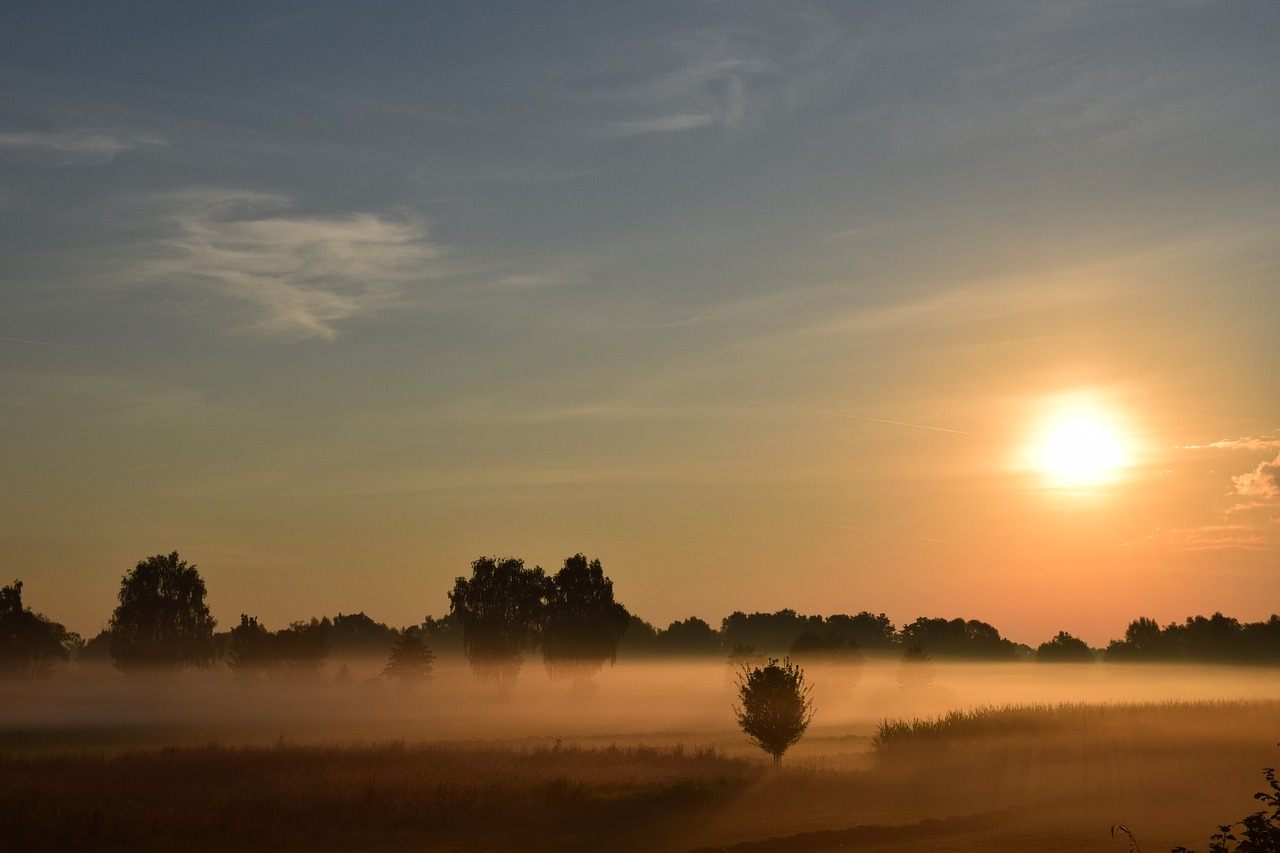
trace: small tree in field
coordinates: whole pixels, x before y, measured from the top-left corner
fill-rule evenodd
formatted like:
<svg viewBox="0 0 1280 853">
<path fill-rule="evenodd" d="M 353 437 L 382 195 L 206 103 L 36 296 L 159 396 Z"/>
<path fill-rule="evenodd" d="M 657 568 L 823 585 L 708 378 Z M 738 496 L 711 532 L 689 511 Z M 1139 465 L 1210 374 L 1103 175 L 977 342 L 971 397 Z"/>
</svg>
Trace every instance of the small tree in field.
<svg viewBox="0 0 1280 853">
<path fill-rule="evenodd" d="M 383 671 L 385 677 L 399 681 L 402 688 L 409 689 L 431 678 L 433 674 L 435 654 L 429 647 L 422 631 L 416 627 L 409 627 L 402 632 L 398 641 L 392 649 L 387 663 Z"/>
<path fill-rule="evenodd" d="M 784 752 L 802 737 L 813 717 L 813 703 L 809 696 L 812 688 L 805 684 L 803 670 L 786 659 L 780 666 L 776 659 L 770 659 L 765 666 L 752 668 L 744 667 L 738 680 L 739 704 L 733 708 L 740 726 L 750 741 L 773 756 L 774 766 L 780 766 Z"/>
</svg>

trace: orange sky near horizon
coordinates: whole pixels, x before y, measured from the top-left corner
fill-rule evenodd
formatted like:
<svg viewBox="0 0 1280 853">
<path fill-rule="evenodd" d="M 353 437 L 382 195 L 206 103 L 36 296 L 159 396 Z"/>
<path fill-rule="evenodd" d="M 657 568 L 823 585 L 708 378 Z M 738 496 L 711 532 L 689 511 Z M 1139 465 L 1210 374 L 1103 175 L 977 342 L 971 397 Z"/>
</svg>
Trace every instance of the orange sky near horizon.
<svg viewBox="0 0 1280 853">
<path fill-rule="evenodd" d="M 399 627 L 447 611 L 446 591 L 479 555 L 516 556 L 551 571 L 576 552 L 600 559 L 624 605 L 659 627 L 694 614 L 714 624 L 733 611 L 885 612 L 898 626 L 919 616 L 980 619 L 1033 646 L 1065 630 L 1101 646 L 1141 615 L 1166 623 L 1218 611 L 1249 622 L 1280 612 L 1280 276 L 1275 199 L 1280 196 L 1279 7 L 1257 0 L 1231 4 L 1044 4 L 967 0 L 917 9 L 802 2 L 778 7 L 589 7 L 557 5 L 326 7 L 270 15 L 251 5 L 141 12 L 16 2 L 0 17 L 0 448 L 0 557 L 31 607 L 88 636 L 108 622 L 121 576 L 145 556 L 176 550 L 202 572 L 221 628 L 250 613 L 269 626 L 356 610 Z M 1094 424 L 1094 447 L 1056 452 L 1106 460 L 1043 471 L 1049 437 L 1072 420 Z"/>
</svg>

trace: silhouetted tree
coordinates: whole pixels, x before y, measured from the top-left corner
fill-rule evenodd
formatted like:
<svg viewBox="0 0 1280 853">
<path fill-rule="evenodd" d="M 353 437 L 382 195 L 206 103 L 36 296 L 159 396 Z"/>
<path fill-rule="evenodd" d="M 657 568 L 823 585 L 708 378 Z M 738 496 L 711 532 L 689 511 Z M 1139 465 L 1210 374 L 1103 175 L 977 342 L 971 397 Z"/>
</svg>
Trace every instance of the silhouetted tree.
<svg viewBox="0 0 1280 853">
<path fill-rule="evenodd" d="M 805 664 L 818 662 L 831 663 L 863 663 L 863 657 L 855 644 L 851 645 L 838 635 L 832 632 L 819 633 L 813 632 L 804 632 L 792 643 L 790 656 L 798 662 Z"/>
<path fill-rule="evenodd" d="M 836 634 L 849 642 L 855 643 L 857 648 L 871 652 L 883 652 L 897 649 L 897 637 L 893 624 L 884 613 L 873 614 L 868 611 L 862 611 L 852 616 L 838 614 L 827 617 L 824 624 L 827 632 Z"/>
<path fill-rule="evenodd" d="M 1162 629 L 1153 619 L 1142 617 L 1130 623 L 1123 639 L 1111 641 L 1106 650 L 1106 660 L 1118 662 L 1174 662 L 1178 661 L 1280 664 L 1280 616 L 1272 615 L 1269 621 L 1243 624 L 1216 611 L 1211 617 L 1196 616 L 1187 618 L 1182 624 L 1172 622 Z"/>
<path fill-rule="evenodd" d="M 1059 632 L 1053 639 L 1041 644 L 1036 651 L 1036 661 L 1054 663 L 1091 663 L 1095 661 L 1094 655 L 1086 643 L 1066 632 Z"/>
<path fill-rule="evenodd" d="M 1280 663 L 1280 615 L 1273 614 L 1267 622 L 1245 623 L 1242 627 L 1242 644 L 1246 658 L 1253 662 L 1275 665 Z"/>
<path fill-rule="evenodd" d="M 308 622 L 299 621 L 291 623 L 288 628 L 275 632 L 272 636 L 272 640 L 276 647 L 275 654 L 278 665 L 291 675 L 308 677 L 316 675 L 328 657 L 330 647 L 327 633 L 323 629 L 320 622 L 314 618 Z"/>
<path fill-rule="evenodd" d="M 387 663 L 383 671 L 385 677 L 398 681 L 403 689 L 408 689 L 420 684 L 432 677 L 435 654 L 428 645 L 424 632 L 418 627 L 412 626 L 402 631 L 398 640 L 392 649 Z"/>
<path fill-rule="evenodd" d="M 615 602 L 612 581 L 604 575 L 599 559 L 588 562 L 581 553 L 566 559 L 563 566 L 551 579 L 546 606 L 546 621 L 541 643 L 545 667 L 552 678 L 573 678 L 575 692 L 583 691 L 592 675 L 603 667 L 606 660 L 612 665 L 616 660 L 618 644 L 629 623 L 629 614 L 623 606 Z"/>
<path fill-rule="evenodd" d="M 1202 616 L 1188 617 L 1182 625 L 1170 625 L 1164 632 L 1170 645 L 1175 646 L 1183 659 L 1198 662 L 1223 662 L 1242 661 L 1245 657 L 1244 633 L 1240 624 L 1236 619 L 1224 616 L 1221 612 L 1216 612 L 1208 618 Z"/>
<path fill-rule="evenodd" d="M 735 684 L 740 673 L 745 670 L 749 671 L 755 668 L 765 665 L 766 659 L 756 652 L 754 645 L 735 642 L 727 658 L 727 664 L 725 676 L 725 685 Z"/>
<path fill-rule="evenodd" d="M 385 658 L 400 634 L 395 629 L 368 616 L 363 612 L 344 614 L 340 613 L 331 620 L 327 616 L 319 621 L 320 632 L 324 635 L 332 653 L 336 655 L 355 655 Z"/>
<path fill-rule="evenodd" d="M 1170 660 L 1176 656 L 1175 651 L 1155 620 L 1143 616 L 1127 625 L 1124 640 L 1111 640 L 1106 651 L 1106 660 L 1121 662 L 1134 661 L 1159 661 Z"/>
<path fill-rule="evenodd" d="M 83 644 L 78 634 L 66 630 L 64 626 L 23 606 L 21 595 L 23 583 L 16 579 L 11 585 L 0 588 L 0 675 L 29 678 L 47 674 L 54 661 L 67 660 L 73 650 L 78 650 Z"/>
<path fill-rule="evenodd" d="M 718 655 L 722 653 L 721 636 L 705 620 L 692 616 L 682 621 L 674 621 L 663 631 L 659 632 L 655 640 L 655 646 L 660 654 L 669 655 Z"/>
<path fill-rule="evenodd" d="M 550 590 L 548 580 L 540 567 L 526 568 L 521 559 L 482 557 L 473 562 L 471 579 L 458 577 L 449 596 L 452 613 L 457 615 L 462 624 L 464 649 L 474 673 L 481 681 L 494 684 L 500 693 L 506 693 L 514 683 L 523 662 L 523 652 L 537 647 L 544 627 L 546 614 L 545 601 Z"/>
<path fill-rule="evenodd" d="M 258 622 L 257 618 L 241 614 L 240 624 L 229 632 L 227 666 L 236 674 L 243 677 L 260 675 L 275 665 L 274 652 L 270 632 Z"/>
<path fill-rule="evenodd" d="M 144 667 L 173 668 L 210 665 L 214 658 L 213 629 L 216 623 L 205 603 L 206 587 L 195 566 L 181 560 L 176 551 L 168 555 L 156 555 L 140 561 L 134 569 L 122 578 L 118 604 L 110 620 L 111 638 L 110 653 L 116 665 L 126 669 Z"/>
<path fill-rule="evenodd" d="M 721 632 L 723 643 L 730 648 L 735 643 L 754 645 L 762 654 L 786 653 L 797 637 L 807 631 L 819 631 L 822 627 L 822 618 L 818 616 L 804 616 L 791 609 L 782 609 L 772 613 L 755 612 L 749 615 L 737 610 L 721 621 Z"/>
<path fill-rule="evenodd" d="M 897 683 L 903 691 L 913 695 L 918 694 L 932 685 L 936 677 L 936 671 L 931 657 L 919 646 L 912 646 L 904 649 L 896 676 Z"/>
<path fill-rule="evenodd" d="M 463 647 L 463 633 L 460 618 L 455 614 L 450 613 L 438 619 L 429 615 L 425 617 L 420 626 L 424 639 L 431 648 L 441 654 L 461 654 Z"/>
<path fill-rule="evenodd" d="M 820 634 L 816 632 L 804 632 L 792 644 L 790 658 L 806 667 L 813 676 L 815 684 L 851 686 L 859 682 L 865 659 L 854 640 L 846 640 L 831 630 Z"/>
<path fill-rule="evenodd" d="M 770 659 L 764 667 L 744 668 L 738 682 L 739 704 L 733 708 L 740 726 L 750 741 L 772 755 L 774 766 L 780 766 L 784 752 L 802 737 L 813 717 L 814 711 L 812 701 L 809 696 L 811 689 L 805 683 L 803 670 L 786 659 L 781 666 L 776 659 Z"/>
<path fill-rule="evenodd" d="M 111 659 L 110 651 L 111 637 L 110 631 L 103 629 L 96 635 L 83 643 L 76 658 L 81 664 L 91 664 L 95 665 L 109 663 Z"/>
<path fill-rule="evenodd" d="M 840 614 L 824 617 L 817 615 L 802 615 L 791 609 L 784 609 L 771 613 L 744 613 L 738 610 L 721 621 L 721 631 L 725 647 L 731 647 L 735 643 L 754 646 L 763 653 L 786 652 L 802 634 L 824 635 L 833 634 L 846 643 L 853 640 L 860 649 L 871 651 L 887 651 L 897 648 L 897 639 L 893 625 L 884 613 L 876 615 L 865 610 L 853 616 Z"/>
<path fill-rule="evenodd" d="M 900 641 L 904 648 L 918 646 L 933 656 L 943 658 L 960 658 L 994 660 L 1014 660 L 1018 658 L 1017 648 L 1014 643 L 1001 637 L 997 629 L 986 623 L 976 620 L 929 618 L 922 617 L 903 627 L 900 633 Z"/>
<path fill-rule="evenodd" d="M 254 618 L 242 614 L 240 624 L 228 633 L 228 665 L 237 675 L 250 676 L 265 674 L 275 677 L 286 675 L 293 677 L 315 676 L 328 655 L 328 639 L 319 620 L 313 619 L 309 622 L 294 622 L 286 629 L 270 632 Z"/>
<path fill-rule="evenodd" d="M 659 632 L 653 625 L 634 614 L 629 614 L 627 626 L 619 643 L 619 655 L 625 659 L 631 657 L 638 657 L 656 654 L 660 651 L 658 640 Z"/>
</svg>

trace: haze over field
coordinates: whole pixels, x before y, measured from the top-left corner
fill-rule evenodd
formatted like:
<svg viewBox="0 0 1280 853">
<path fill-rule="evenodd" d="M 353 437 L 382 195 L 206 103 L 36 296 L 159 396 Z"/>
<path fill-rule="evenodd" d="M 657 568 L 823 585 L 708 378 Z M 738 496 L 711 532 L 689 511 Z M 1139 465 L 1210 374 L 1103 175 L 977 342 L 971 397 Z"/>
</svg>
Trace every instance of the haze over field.
<svg viewBox="0 0 1280 853">
<path fill-rule="evenodd" d="M 923 615 L 979 619 L 1032 646 L 1064 629 L 1100 647 L 1140 615 L 1167 622 L 1219 610 L 1243 621 L 1266 620 L 1280 602 L 1280 261 L 1275 236 L 1280 227 L 1280 7 L 1268 1 L 1107 3 L 975 0 L 932 4 L 220 4 L 204 9 L 9 2 L 0 9 L 0 556 L 31 607 L 90 637 L 108 620 L 121 577 L 141 556 L 178 550 L 201 570 L 220 630 L 250 612 L 274 627 L 321 614 L 362 610 L 395 626 L 447 611 L 446 591 L 479 554 L 512 555 L 553 570 L 570 553 L 599 557 L 627 608 L 653 623 L 790 607 L 804 613 L 885 612 L 898 625 Z"/>
<path fill-rule="evenodd" d="M 1043 850 L 1125 849 L 1125 840 L 1108 842 L 1108 826 L 1122 819 L 1151 851 L 1201 841 L 1221 823 L 1245 812 L 1259 786 L 1259 767 L 1274 763 L 1278 681 L 1253 668 L 1120 665 L 940 664 L 931 689 L 915 694 L 898 686 L 896 659 L 870 658 L 853 685 L 814 674 L 818 716 L 781 768 L 770 767 L 734 726 L 723 662 L 625 661 L 599 675 L 598 690 L 587 696 L 529 672 L 505 700 L 477 682 L 460 659 L 445 660 L 431 683 L 406 693 L 375 677 L 381 658 L 350 662 L 356 680 L 244 681 L 222 667 L 178 673 L 122 673 L 90 667 L 44 680 L 0 683 L 0 819 L 22 849 L 137 849 L 140 844 L 186 849 L 450 850 L 723 850 L 741 842 L 754 850 Z M 877 746 L 885 715 L 937 728 L 935 735 Z"/>
</svg>

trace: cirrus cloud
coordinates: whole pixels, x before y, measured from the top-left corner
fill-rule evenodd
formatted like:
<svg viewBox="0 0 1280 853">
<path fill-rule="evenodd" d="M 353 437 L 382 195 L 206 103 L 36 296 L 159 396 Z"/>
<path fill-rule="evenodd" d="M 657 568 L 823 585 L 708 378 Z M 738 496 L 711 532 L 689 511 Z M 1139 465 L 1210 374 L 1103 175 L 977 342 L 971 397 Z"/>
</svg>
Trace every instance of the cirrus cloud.
<svg viewBox="0 0 1280 853">
<path fill-rule="evenodd" d="M 123 136 L 92 132 L 72 132 L 46 133 L 26 131 L 0 131 L 0 151 L 11 151 L 35 158 L 40 162 L 58 166 L 92 166 L 103 165 L 112 161 L 121 153 L 147 146 L 162 146 L 166 144 L 164 140 L 149 136 Z"/>
<path fill-rule="evenodd" d="M 232 191 L 187 192 L 159 200 L 159 208 L 173 224 L 172 232 L 154 242 L 149 259 L 131 266 L 126 273 L 134 280 L 183 290 L 199 304 L 222 307 L 237 331 L 294 339 L 335 339 L 341 322 L 400 305 L 406 286 L 440 275 L 442 249 L 428 240 L 425 226 L 411 217 L 393 218 L 362 212 L 322 215 L 301 213 L 287 196 Z"/>
</svg>

